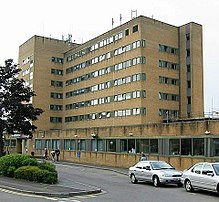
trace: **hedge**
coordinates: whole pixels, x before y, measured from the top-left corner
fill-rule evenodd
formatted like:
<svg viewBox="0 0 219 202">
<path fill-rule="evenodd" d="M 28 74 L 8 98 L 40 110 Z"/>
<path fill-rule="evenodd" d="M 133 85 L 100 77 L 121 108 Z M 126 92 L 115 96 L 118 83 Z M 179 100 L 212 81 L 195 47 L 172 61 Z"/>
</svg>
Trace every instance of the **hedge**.
<svg viewBox="0 0 219 202">
<path fill-rule="evenodd" d="M 6 176 L 9 177 L 13 177 L 26 180 L 45 183 L 52 184 L 57 183 L 58 179 L 58 174 L 56 170 L 56 166 L 53 164 L 47 161 L 39 162 L 31 156 L 27 155 L 17 154 L 13 154 L 11 155 L 7 155 L 0 158 L 0 175 Z"/>
</svg>

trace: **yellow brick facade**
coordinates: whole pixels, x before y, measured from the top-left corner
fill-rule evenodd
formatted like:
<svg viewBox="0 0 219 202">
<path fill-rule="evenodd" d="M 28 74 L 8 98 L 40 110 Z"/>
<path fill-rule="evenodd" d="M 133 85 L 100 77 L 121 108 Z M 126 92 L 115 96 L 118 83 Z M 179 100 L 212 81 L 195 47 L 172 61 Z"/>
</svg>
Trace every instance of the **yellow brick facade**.
<svg viewBox="0 0 219 202">
<path fill-rule="evenodd" d="M 62 151 L 61 159 L 85 163 L 94 162 L 99 165 L 127 167 L 138 160 L 139 154 L 132 155 L 128 154 L 131 146 L 139 147 L 138 150 L 144 148 L 142 141 L 149 141 L 148 149 L 152 151 L 152 139 L 156 139 L 157 155 L 149 154 L 151 158 L 165 158 L 178 166 L 186 164 L 186 159 L 165 157 L 170 154 L 168 148 L 173 143 L 168 143 L 168 137 L 198 136 L 202 137 L 207 129 L 205 125 L 195 121 L 185 125 L 180 120 L 188 118 L 192 119 L 204 116 L 203 90 L 203 67 L 202 26 L 193 22 L 178 27 L 143 16 L 139 16 L 83 44 L 77 44 L 67 41 L 38 36 L 34 36 L 19 47 L 19 63 L 23 73 L 20 75 L 35 92 L 37 96 L 33 98 L 32 102 L 35 107 L 43 108 L 44 112 L 36 123 L 38 128 L 33 140 L 29 142 L 29 148 L 39 155 L 44 147 L 60 147 Z M 75 145 L 68 152 L 67 145 L 72 139 Z M 81 157 L 77 158 L 77 151 L 81 151 Z M 94 148 L 101 147 L 100 151 Z M 95 135 L 95 141 L 91 134 Z"/>
</svg>

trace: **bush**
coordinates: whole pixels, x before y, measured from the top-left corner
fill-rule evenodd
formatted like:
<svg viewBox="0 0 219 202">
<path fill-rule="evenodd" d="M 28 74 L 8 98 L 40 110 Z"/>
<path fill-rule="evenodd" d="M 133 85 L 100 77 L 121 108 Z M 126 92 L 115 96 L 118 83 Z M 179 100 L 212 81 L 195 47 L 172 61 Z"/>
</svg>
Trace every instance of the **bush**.
<svg viewBox="0 0 219 202">
<path fill-rule="evenodd" d="M 10 177 L 14 177 L 14 173 L 16 169 L 14 166 L 9 166 L 7 170 L 7 176 Z"/>
<path fill-rule="evenodd" d="M 51 184 L 57 183 L 58 179 L 58 174 L 56 170 L 56 166 L 50 162 L 44 161 L 40 163 L 35 159 L 27 155 L 17 154 L 13 154 L 11 155 L 7 155 L 3 157 L 0 158 L 0 174 L 9 177 L 14 177 L 20 179 L 24 179 L 26 180 L 39 182 Z"/>
<path fill-rule="evenodd" d="M 39 164 L 37 160 L 33 158 L 27 158 L 29 159 L 25 159 L 22 163 L 23 166 L 29 166 L 27 165 L 32 166 L 38 166 Z"/>
<path fill-rule="evenodd" d="M 29 156 L 27 155 L 17 154 L 13 154 L 11 155 L 7 155 L 0 158 L 0 174 L 4 176 L 8 176 L 8 170 L 10 166 L 11 168 L 11 166 L 16 168 L 16 169 L 22 166 L 25 161 L 29 159 Z"/>
<path fill-rule="evenodd" d="M 14 177 L 19 179 L 23 179 L 31 181 L 37 181 L 36 174 L 34 173 L 36 173 L 41 169 L 36 166 L 23 166 L 19 168 L 14 172 Z"/>
<path fill-rule="evenodd" d="M 38 167 L 43 170 L 47 170 L 51 172 L 56 172 L 56 166 L 53 164 L 49 162 L 45 161 L 42 161 L 44 162 L 39 163 Z"/>
<path fill-rule="evenodd" d="M 57 177 L 58 179 L 57 172 L 51 172 L 47 170 L 41 170 L 39 167 L 35 166 L 25 166 L 18 168 L 14 173 L 14 177 L 19 179 L 23 179 L 31 181 L 40 182 L 44 183 L 51 184 L 57 183 Z"/>
<path fill-rule="evenodd" d="M 51 172 L 47 170 L 41 170 L 36 173 L 37 181 L 38 182 L 40 182 L 48 184 L 53 184 L 57 183 L 58 179 L 58 175 L 57 172 Z"/>
</svg>

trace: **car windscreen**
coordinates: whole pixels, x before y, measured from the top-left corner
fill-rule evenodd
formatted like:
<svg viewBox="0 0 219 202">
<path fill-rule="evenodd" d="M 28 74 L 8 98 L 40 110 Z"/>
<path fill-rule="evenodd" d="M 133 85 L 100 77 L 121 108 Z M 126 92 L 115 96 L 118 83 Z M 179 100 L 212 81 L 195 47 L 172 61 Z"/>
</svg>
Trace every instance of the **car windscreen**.
<svg viewBox="0 0 219 202">
<path fill-rule="evenodd" d="M 153 170 L 170 169 L 174 169 L 172 166 L 165 162 L 151 162 L 151 166 Z"/>
<path fill-rule="evenodd" d="M 216 175 L 218 175 L 219 177 L 219 164 L 212 164 L 213 167 L 215 171 Z"/>
</svg>

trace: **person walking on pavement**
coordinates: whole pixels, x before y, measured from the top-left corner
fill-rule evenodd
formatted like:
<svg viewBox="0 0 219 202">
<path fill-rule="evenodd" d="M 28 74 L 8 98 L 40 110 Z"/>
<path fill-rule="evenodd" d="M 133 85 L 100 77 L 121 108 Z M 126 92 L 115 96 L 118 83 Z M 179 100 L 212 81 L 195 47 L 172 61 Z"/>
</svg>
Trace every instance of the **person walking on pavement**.
<svg viewBox="0 0 219 202">
<path fill-rule="evenodd" d="M 140 161 L 146 161 L 147 159 L 146 155 L 142 152 L 141 154 Z"/>
<path fill-rule="evenodd" d="M 45 148 L 44 155 L 44 159 L 47 160 L 48 158 L 48 152 L 47 148 Z"/>
<path fill-rule="evenodd" d="M 54 150 L 54 149 L 51 151 L 52 161 L 55 162 L 55 154 L 56 154 Z"/>
<path fill-rule="evenodd" d="M 60 150 L 57 148 L 56 147 L 55 152 L 57 160 L 58 162 L 59 160 Z"/>
</svg>

